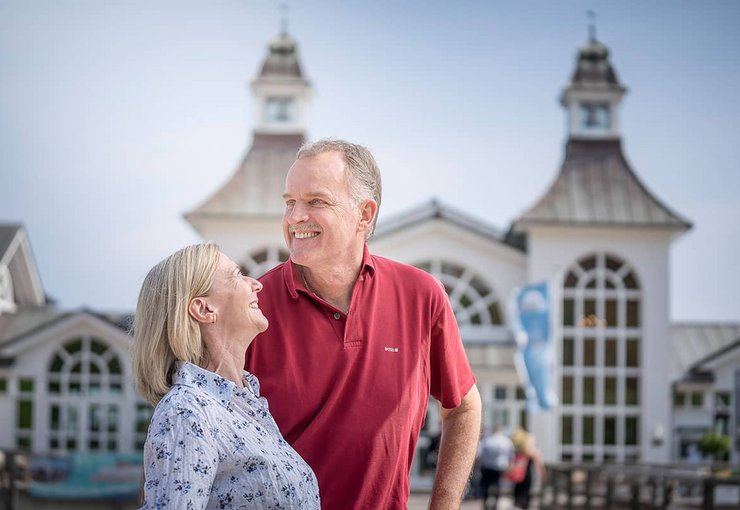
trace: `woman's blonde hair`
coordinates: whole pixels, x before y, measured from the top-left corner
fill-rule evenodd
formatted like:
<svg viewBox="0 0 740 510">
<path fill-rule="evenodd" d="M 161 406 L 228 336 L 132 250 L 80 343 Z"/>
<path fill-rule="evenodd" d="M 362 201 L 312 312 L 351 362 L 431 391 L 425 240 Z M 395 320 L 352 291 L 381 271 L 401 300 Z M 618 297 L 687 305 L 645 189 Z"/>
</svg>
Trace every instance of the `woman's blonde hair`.
<svg viewBox="0 0 740 510">
<path fill-rule="evenodd" d="M 514 446 L 516 452 L 524 453 L 528 453 L 532 448 L 534 444 L 533 436 L 525 430 L 519 427 L 511 436 L 511 440 Z"/>
<path fill-rule="evenodd" d="M 171 377 L 175 361 L 185 361 L 199 365 L 204 355 L 199 326 L 188 312 L 189 303 L 193 298 L 207 295 L 210 290 L 218 264 L 220 251 L 217 245 L 211 242 L 186 247 L 176 252 L 154 266 L 144 279 L 138 300 L 133 325 L 134 346 L 133 355 L 133 367 L 137 389 L 141 396 L 155 406 L 172 386 Z"/>
</svg>

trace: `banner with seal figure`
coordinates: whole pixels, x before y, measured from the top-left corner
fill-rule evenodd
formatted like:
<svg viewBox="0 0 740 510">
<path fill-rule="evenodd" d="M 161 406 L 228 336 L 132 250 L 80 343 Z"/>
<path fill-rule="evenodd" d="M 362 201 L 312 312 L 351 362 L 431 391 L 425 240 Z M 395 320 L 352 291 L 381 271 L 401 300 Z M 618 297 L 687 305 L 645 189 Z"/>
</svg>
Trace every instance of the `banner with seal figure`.
<svg viewBox="0 0 740 510">
<path fill-rule="evenodd" d="M 527 406 L 530 411 L 540 411 L 549 410 L 558 404 L 558 398 L 553 386 L 554 366 L 554 352 L 553 341 L 550 334 L 550 304 L 548 283 L 541 282 L 514 289 L 510 303 L 510 320 L 517 346 L 517 351 L 515 355 L 515 365 L 527 397 Z"/>
</svg>

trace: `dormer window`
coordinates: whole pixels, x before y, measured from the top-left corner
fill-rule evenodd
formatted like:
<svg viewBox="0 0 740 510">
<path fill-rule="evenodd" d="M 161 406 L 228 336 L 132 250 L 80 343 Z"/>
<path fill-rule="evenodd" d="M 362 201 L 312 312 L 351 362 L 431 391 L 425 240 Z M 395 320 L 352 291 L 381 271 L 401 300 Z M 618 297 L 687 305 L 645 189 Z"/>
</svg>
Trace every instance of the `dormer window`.
<svg viewBox="0 0 740 510">
<path fill-rule="evenodd" d="M 609 105 L 605 103 L 585 103 L 581 105 L 580 114 L 581 127 L 586 130 L 608 130 L 611 123 Z"/>
<path fill-rule="evenodd" d="M 268 98 L 265 105 L 265 122 L 269 124 L 281 124 L 288 123 L 294 120 L 295 116 L 295 101 L 290 98 Z"/>
</svg>

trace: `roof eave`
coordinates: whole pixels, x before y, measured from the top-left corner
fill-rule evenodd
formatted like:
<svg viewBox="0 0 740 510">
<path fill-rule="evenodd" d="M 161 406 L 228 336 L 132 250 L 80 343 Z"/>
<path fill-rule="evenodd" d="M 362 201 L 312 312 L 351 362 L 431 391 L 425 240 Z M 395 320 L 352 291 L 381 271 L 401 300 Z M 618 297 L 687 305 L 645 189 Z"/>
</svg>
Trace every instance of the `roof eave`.
<svg viewBox="0 0 740 510">
<path fill-rule="evenodd" d="M 685 232 L 692 228 L 692 224 L 684 221 L 675 224 L 655 223 L 610 222 L 600 222 L 586 221 L 582 222 L 570 221 L 566 221 L 557 219 L 529 218 L 523 217 L 513 223 L 511 228 L 514 233 L 525 233 L 532 227 L 563 227 L 586 228 L 628 228 L 651 229 L 661 229 L 674 232 L 678 234 Z"/>
</svg>

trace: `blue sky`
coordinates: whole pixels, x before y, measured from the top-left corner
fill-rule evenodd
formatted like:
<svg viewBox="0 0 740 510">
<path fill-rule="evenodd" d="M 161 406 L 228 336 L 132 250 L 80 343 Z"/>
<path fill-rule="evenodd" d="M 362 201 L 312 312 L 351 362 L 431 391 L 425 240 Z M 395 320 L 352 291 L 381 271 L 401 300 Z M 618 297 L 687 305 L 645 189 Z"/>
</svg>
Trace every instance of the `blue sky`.
<svg viewBox="0 0 740 510">
<path fill-rule="evenodd" d="M 309 114 L 309 137 L 338 136 L 370 146 L 381 165 L 385 184 L 381 220 L 435 197 L 503 230 L 547 189 L 562 162 L 566 117 L 557 100 L 573 69 L 577 48 L 587 40 L 587 9 L 596 11 L 597 37 L 611 49 L 611 61 L 628 92 L 621 108 L 625 154 L 642 180 L 660 199 L 694 223 L 694 229 L 674 242 L 671 254 L 671 317 L 676 320 L 740 320 L 740 93 L 740 2 L 730 0 L 705 2 L 672 0 L 603 2 L 599 1 L 335 1 L 288 2 L 289 31 L 298 41 L 304 69 L 316 92 Z M 249 0 L 174 1 L 4 0 L 0 2 L 0 222 L 23 222 L 28 230 L 45 289 L 65 308 L 133 310 L 140 282 L 151 265 L 178 248 L 200 239 L 181 217 L 229 177 L 247 150 L 251 135 L 253 101 L 248 88 L 281 21 L 277 2 Z"/>
</svg>

